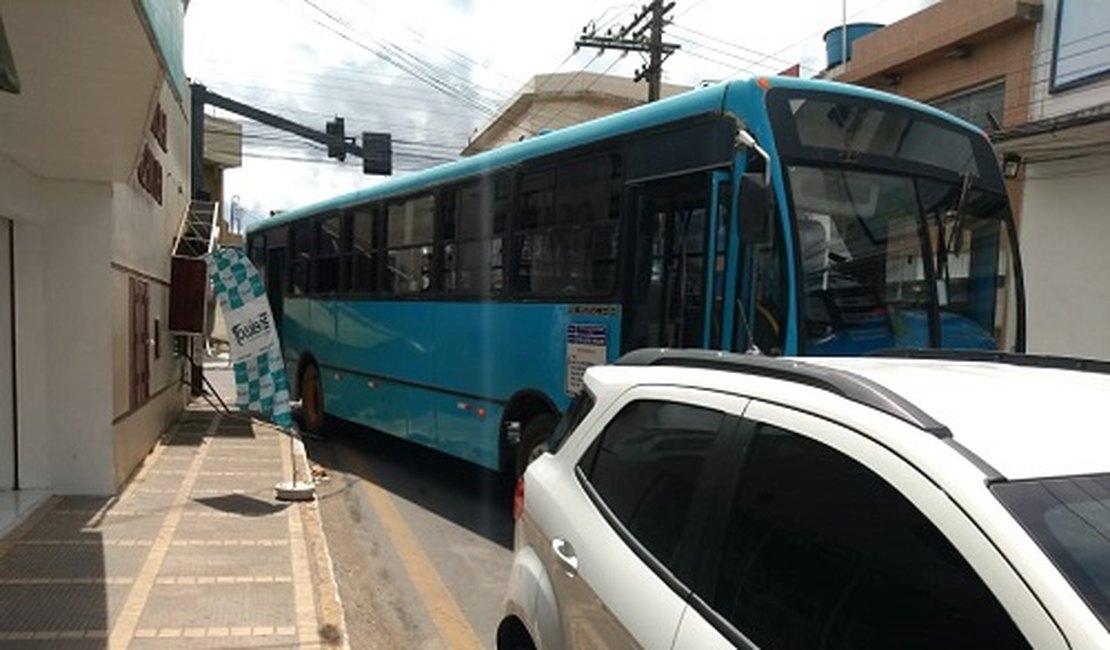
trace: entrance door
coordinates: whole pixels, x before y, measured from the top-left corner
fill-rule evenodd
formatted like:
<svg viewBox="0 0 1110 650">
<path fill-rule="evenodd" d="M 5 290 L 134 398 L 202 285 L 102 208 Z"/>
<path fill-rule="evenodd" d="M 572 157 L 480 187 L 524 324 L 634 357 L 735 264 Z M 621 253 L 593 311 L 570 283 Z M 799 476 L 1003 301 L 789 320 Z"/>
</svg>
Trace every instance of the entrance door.
<svg viewBox="0 0 1110 650">
<path fill-rule="evenodd" d="M 0 217 L 0 490 L 10 490 L 16 486 L 16 448 L 14 403 L 15 399 L 14 348 L 13 261 L 14 248 L 12 223 Z"/>
<path fill-rule="evenodd" d="M 708 250 L 723 251 L 727 243 L 726 228 L 730 220 L 717 217 L 715 194 L 720 188 L 709 171 L 635 184 L 629 187 L 632 222 L 628 229 L 630 258 L 626 286 L 623 332 L 624 351 L 645 347 L 707 347 L 719 344 L 721 333 L 721 303 L 718 299 L 723 292 L 722 270 L 716 255 L 707 256 Z M 715 300 L 707 301 L 705 296 L 714 296 Z"/>
</svg>

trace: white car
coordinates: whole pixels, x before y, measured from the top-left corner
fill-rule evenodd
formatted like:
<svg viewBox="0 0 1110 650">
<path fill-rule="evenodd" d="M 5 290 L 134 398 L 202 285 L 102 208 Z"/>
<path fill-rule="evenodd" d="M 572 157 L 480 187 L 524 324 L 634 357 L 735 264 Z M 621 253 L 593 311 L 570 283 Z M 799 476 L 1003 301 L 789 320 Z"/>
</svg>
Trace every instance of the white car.
<svg viewBox="0 0 1110 650">
<path fill-rule="evenodd" d="M 1110 364 L 1054 358 L 982 353 L 929 358 L 784 359 L 698 351 L 644 350 L 586 372 L 584 392 L 573 402 L 545 453 L 538 454 L 517 485 L 515 552 L 503 619 L 497 631 L 497 648 L 809 649 L 1110 648 L 1110 417 Z"/>
</svg>

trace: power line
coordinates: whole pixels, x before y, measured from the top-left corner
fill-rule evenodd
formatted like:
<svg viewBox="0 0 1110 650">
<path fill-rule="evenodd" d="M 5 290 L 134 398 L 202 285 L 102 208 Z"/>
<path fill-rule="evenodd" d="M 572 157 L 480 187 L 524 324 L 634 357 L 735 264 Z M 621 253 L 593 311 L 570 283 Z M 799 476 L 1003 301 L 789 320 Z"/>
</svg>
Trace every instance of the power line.
<svg viewBox="0 0 1110 650">
<path fill-rule="evenodd" d="M 503 95 L 499 92 L 493 93 L 497 96 L 490 100 L 475 90 L 481 88 L 470 79 L 459 75 L 449 68 L 433 65 L 427 62 L 425 57 L 415 55 L 402 46 L 383 38 L 376 38 L 364 32 L 362 33 L 380 46 L 389 50 L 394 54 L 401 57 L 411 65 L 430 75 L 438 82 L 446 85 L 458 92 L 469 93 L 468 96 L 477 101 L 491 101 L 498 103 L 503 100 Z M 339 15 L 333 10 L 328 12 L 319 5 L 320 0 L 301 0 L 305 3 L 323 13 L 334 21 L 353 31 L 360 31 L 350 19 Z M 473 65 L 481 66 L 472 59 L 449 48 L 445 48 L 450 52 L 454 53 L 457 62 L 461 58 L 468 64 L 462 67 L 469 67 Z M 465 85 L 465 89 L 450 85 L 439 77 L 458 80 Z M 420 40 L 424 40 L 423 34 L 410 27 L 411 32 L 418 35 Z"/>
<path fill-rule="evenodd" d="M 524 83 L 501 72 L 479 62 L 467 55 L 445 45 L 440 44 L 441 47 L 455 57 L 456 61 L 461 61 L 469 65 L 488 70 L 509 81 L 517 87 Z M 424 33 L 403 22 L 401 24 L 411 33 L 417 36 L 420 41 L 424 43 L 428 42 Z M 375 7 L 365 0 L 359 0 L 359 3 L 377 13 L 386 13 L 379 7 Z"/>
<path fill-rule="evenodd" d="M 485 105 L 479 100 L 430 75 L 425 71 L 420 70 L 421 63 L 405 53 L 403 49 L 386 42 L 382 49 L 375 49 L 348 35 L 314 16 L 310 16 L 311 20 L 321 27 L 342 39 L 370 53 L 422 81 L 434 89 L 458 100 L 484 113 L 493 114 L 495 110 Z M 305 4 L 334 21 L 342 25 L 342 20 L 337 18 L 310 0 L 300 0 Z"/>
<path fill-rule="evenodd" d="M 671 25 L 681 32 L 685 32 L 730 48 L 742 51 L 745 55 L 729 52 L 701 42 L 688 36 L 683 39 L 705 49 L 738 59 L 752 66 L 760 66 L 770 70 L 777 70 L 785 66 L 789 66 L 800 63 L 781 58 L 770 54 L 718 38 L 676 22 Z M 803 66 L 816 73 L 820 70 L 808 66 Z M 774 63 L 764 63 L 770 60 Z M 749 66 L 745 71 L 751 71 Z"/>
</svg>

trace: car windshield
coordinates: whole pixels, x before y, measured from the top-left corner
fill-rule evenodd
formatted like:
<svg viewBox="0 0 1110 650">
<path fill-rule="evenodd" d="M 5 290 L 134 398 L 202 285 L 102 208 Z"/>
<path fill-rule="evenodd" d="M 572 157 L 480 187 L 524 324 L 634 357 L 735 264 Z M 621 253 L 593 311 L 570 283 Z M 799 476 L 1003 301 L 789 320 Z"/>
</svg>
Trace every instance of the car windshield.
<svg viewBox="0 0 1110 650">
<path fill-rule="evenodd" d="M 1036 541 L 1080 594 L 1105 626 L 1110 631 L 1110 473 L 1101 475 L 1030 480 L 996 483 L 991 489 Z"/>
<path fill-rule="evenodd" d="M 787 168 L 795 212 L 803 286 L 806 348 L 812 354 L 855 354 L 882 348 L 956 347 L 978 349 L 1010 348 L 1015 334 L 1006 313 L 1015 307 L 1008 209 L 1004 195 L 972 187 L 971 175 L 965 175 L 962 182 L 946 182 L 928 177 L 793 164 Z"/>
</svg>

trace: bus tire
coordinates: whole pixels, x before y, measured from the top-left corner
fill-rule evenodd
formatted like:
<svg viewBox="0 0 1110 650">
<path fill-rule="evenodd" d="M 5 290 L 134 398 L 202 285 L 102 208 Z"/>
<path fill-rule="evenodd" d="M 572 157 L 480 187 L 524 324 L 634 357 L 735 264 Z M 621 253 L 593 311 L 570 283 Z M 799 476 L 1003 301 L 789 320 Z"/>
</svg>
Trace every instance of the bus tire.
<svg viewBox="0 0 1110 650">
<path fill-rule="evenodd" d="M 517 448 L 516 461 L 516 477 L 522 476 L 528 464 L 542 449 L 541 445 L 547 441 L 558 422 L 558 415 L 551 413 L 541 413 L 528 420 L 522 432 L 520 442 Z"/>
<path fill-rule="evenodd" d="M 302 428 L 310 434 L 320 435 L 324 427 L 325 418 L 324 403 L 324 395 L 322 381 L 318 367 L 315 363 L 311 363 L 305 367 L 300 381 L 301 412 Z"/>
</svg>

